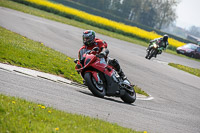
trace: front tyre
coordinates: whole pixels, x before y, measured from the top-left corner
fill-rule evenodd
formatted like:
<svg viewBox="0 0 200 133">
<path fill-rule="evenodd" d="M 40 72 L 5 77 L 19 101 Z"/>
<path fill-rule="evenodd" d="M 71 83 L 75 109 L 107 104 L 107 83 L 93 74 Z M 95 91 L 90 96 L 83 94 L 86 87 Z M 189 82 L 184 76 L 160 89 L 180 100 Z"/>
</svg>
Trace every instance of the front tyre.
<svg viewBox="0 0 200 133">
<path fill-rule="evenodd" d="M 122 96 L 121 97 L 122 100 L 126 103 L 130 104 L 135 102 L 136 98 L 136 94 L 134 89 L 133 87 L 133 92 L 130 92 L 126 90 L 124 95 Z"/>
<path fill-rule="evenodd" d="M 147 48 L 147 52 L 145 58 L 148 59 L 150 52 L 152 48 Z"/>
<path fill-rule="evenodd" d="M 149 53 L 149 51 L 148 51 L 145 57 L 147 59 L 148 59 Z"/>
<path fill-rule="evenodd" d="M 156 52 L 156 50 L 152 48 L 149 54 L 148 60 L 149 59 L 150 60 Z"/>
<path fill-rule="evenodd" d="M 95 96 L 102 98 L 104 97 L 106 93 L 105 88 L 103 84 L 98 84 L 90 72 L 87 72 L 84 76 L 85 81 L 89 89 L 93 94 Z"/>
</svg>

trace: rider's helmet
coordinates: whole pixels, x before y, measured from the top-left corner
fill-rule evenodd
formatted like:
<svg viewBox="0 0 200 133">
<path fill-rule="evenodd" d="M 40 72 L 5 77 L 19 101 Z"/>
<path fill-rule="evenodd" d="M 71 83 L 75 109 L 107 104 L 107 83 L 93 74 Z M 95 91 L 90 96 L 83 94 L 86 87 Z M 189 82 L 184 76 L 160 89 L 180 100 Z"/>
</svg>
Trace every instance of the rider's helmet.
<svg viewBox="0 0 200 133">
<path fill-rule="evenodd" d="M 87 30 L 83 32 L 83 37 L 82 35 L 83 39 L 83 43 L 87 46 L 91 46 L 94 42 L 95 36 L 95 32 L 92 30 Z"/>
<path fill-rule="evenodd" d="M 163 41 L 166 42 L 168 41 L 168 35 L 166 33 L 163 37 Z"/>
</svg>

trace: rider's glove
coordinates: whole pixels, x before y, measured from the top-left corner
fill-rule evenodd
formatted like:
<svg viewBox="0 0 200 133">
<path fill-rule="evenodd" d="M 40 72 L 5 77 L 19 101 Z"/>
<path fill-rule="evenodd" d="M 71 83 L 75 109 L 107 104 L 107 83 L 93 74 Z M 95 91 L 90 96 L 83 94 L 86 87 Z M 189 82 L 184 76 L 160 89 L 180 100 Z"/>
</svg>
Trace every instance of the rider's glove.
<svg viewBox="0 0 200 133">
<path fill-rule="evenodd" d="M 102 58 L 106 56 L 106 53 L 105 52 L 101 52 L 97 55 L 95 56 L 101 58 Z"/>
<path fill-rule="evenodd" d="M 106 57 L 109 53 L 109 50 L 107 48 L 105 51 L 101 52 L 97 55 L 96 56 L 100 58 Z"/>
</svg>

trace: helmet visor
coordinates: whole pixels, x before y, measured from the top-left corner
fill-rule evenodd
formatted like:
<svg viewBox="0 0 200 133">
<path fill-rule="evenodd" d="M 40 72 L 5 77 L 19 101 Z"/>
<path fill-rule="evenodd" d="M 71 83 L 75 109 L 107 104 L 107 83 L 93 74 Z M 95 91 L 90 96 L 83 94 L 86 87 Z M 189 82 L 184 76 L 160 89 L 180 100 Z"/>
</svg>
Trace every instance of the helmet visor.
<svg viewBox="0 0 200 133">
<path fill-rule="evenodd" d="M 92 43 L 93 39 L 93 37 L 91 36 L 86 36 L 88 35 L 84 36 L 83 37 L 83 43 L 86 45 L 90 45 Z"/>
<path fill-rule="evenodd" d="M 88 36 L 84 37 L 83 36 L 83 41 L 86 42 L 90 41 L 92 39 Z"/>
</svg>

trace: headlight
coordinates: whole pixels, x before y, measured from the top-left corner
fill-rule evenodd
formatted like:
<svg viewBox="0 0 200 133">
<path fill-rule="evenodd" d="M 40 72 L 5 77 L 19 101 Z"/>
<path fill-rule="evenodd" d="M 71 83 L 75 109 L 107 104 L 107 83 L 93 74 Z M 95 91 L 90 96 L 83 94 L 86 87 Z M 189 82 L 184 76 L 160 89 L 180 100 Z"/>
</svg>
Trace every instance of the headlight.
<svg viewBox="0 0 200 133">
<path fill-rule="evenodd" d="M 154 48 L 157 48 L 157 44 L 155 42 L 153 45 Z"/>
</svg>

